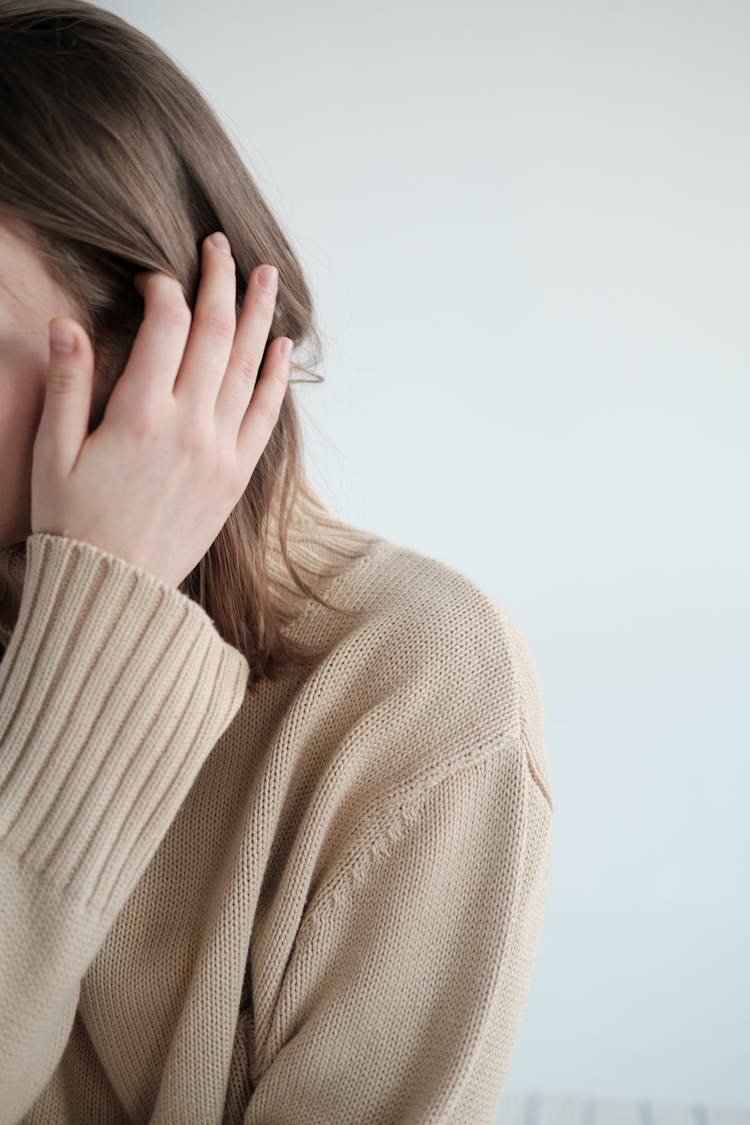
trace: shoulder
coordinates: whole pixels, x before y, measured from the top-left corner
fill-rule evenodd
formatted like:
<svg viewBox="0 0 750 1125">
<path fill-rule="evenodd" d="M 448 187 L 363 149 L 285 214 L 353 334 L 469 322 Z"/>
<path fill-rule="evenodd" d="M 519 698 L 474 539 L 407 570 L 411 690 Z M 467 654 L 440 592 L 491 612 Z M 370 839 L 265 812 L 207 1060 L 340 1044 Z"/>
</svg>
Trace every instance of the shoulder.
<svg viewBox="0 0 750 1125">
<path fill-rule="evenodd" d="M 416 549 L 380 537 L 371 544 L 366 565 L 355 568 L 332 592 L 333 601 L 359 610 L 362 615 L 355 628 L 348 628 L 332 648 L 322 673 L 330 691 L 332 666 L 342 693 L 336 692 L 339 708 L 343 698 L 352 723 L 366 723 L 370 734 L 378 723 L 384 736 L 399 744 L 411 767 L 427 769 L 513 741 L 525 743 L 532 768 L 545 778 L 546 770 L 541 692 L 536 664 L 524 633 L 508 608 L 464 573 L 449 564 Z"/>
</svg>

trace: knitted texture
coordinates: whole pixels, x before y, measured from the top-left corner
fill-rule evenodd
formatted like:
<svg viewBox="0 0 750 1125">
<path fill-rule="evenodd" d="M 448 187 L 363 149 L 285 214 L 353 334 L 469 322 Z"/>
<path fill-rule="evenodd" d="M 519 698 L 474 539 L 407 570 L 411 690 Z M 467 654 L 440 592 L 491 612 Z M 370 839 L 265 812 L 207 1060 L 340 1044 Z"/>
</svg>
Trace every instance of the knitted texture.
<svg viewBox="0 0 750 1125">
<path fill-rule="evenodd" d="M 0 1125 L 391 1125 L 494 1122 L 525 1005 L 542 924 L 551 864 L 552 809 L 538 676 L 528 645 L 510 613 L 467 577 L 441 561 L 329 517 L 298 549 L 311 566 L 337 535 L 367 549 L 325 592 L 335 603 L 367 611 L 355 625 L 311 601 L 293 628 L 295 639 L 327 645 L 322 663 L 248 688 L 248 661 L 223 640 L 202 607 L 160 579 L 88 543 L 41 532 L 0 554 Z"/>
</svg>

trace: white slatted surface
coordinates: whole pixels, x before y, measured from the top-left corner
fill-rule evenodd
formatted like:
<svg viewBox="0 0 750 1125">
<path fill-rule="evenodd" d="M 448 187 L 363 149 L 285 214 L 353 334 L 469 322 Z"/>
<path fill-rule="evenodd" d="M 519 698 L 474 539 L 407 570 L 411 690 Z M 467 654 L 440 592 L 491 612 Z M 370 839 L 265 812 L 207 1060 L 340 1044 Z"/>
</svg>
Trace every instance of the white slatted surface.
<svg viewBox="0 0 750 1125">
<path fill-rule="evenodd" d="M 750 1109 L 714 1108 L 701 1103 L 681 1104 L 644 1100 L 634 1101 L 623 1101 L 571 1095 L 525 1094 L 506 1092 L 495 1120 L 495 1125 L 750 1125 Z"/>
</svg>

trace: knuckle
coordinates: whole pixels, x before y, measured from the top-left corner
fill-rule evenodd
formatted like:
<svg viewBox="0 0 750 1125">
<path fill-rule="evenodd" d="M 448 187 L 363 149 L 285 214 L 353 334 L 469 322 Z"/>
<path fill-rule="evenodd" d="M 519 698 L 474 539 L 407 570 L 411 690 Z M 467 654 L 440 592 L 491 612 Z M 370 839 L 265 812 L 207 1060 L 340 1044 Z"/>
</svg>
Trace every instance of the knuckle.
<svg viewBox="0 0 750 1125">
<path fill-rule="evenodd" d="M 236 328 L 236 323 L 233 317 L 230 318 L 226 313 L 214 310 L 207 310 L 202 319 L 205 326 L 217 337 L 222 341 L 233 340 Z"/>
<path fill-rule="evenodd" d="M 135 405 L 128 415 L 128 427 L 136 440 L 140 443 L 145 443 L 158 435 L 160 428 L 153 412 L 147 411 L 145 404 L 141 406 Z"/>
<path fill-rule="evenodd" d="M 206 438 L 205 429 L 200 419 L 190 418 L 182 423 L 177 430 L 176 440 L 179 451 L 191 457 L 202 452 L 206 446 Z"/>
<path fill-rule="evenodd" d="M 248 352 L 241 350 L 234 358 L 238 372 L 242 378 L 250 384 L 254 384 L 258 373 L 258 360 Z"/>
<path fill-rule="evenodd" d="M 47 390 L 53 394 L 68 394 L 79 378 L 78 373 L 73 369 L 62 366 L 63 367 L 56 367 L 49 372 L 47 379 Z"/>
<path fill-rule="evenodd" d="M 168 326 L 182 329 L 189 328 L 192 322 L 192 316 L 189 308 L 183 297 L 180 301 L 172 299 L 164 306 L 163 316 L 165 321 Z"/>
<path fill-rule="evenodd" d="M 278 420 L 280 411 L 278 404 L 266 401 L 260 402 L 260 410 L 261 416 L 264 420 L 267 428 L 269 432 L 273 430 Z"/>
</svg>

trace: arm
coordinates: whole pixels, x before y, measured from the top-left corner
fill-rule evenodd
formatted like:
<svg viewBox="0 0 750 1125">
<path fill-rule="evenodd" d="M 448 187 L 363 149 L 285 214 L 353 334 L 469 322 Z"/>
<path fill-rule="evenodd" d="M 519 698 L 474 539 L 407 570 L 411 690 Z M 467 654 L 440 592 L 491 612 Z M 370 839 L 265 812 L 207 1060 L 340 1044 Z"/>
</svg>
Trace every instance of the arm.
<svg viewBox="0 0 750 1125">
<path fill-rule="evenodd" d="M 26 574 L 17 623 L 0 668 L 0 1125 L 15 1122 L 30 1108 L 48 1082 L 64 1050 L 75 1015 L 81 979 L 170 826 L 208 754 L 241 706 L 250 670 L 243 655 L 224 642 L 201 607 L 153 575 L 87 543 L 39 532 L 28 537 Z"/>
<path fill-rule="evenodd" d="M 469 1125 L 493 1122 L 520 1027 L 541 929 L 551 862 L 552 810 L 547 791 L 540 788 L 522 737 L 466 754 L 453 770 L 403 803 L 383 809 L 357 829 L 357 837 L 305 913 L 265 1041 L 257 1044 L 255 1087 L 244 1118 L 245 1125 L 267 1125 L 281 1121 L 304 1121 L 308 1125 L 410 1125 L 427 1120 Z"/>
</svg>

